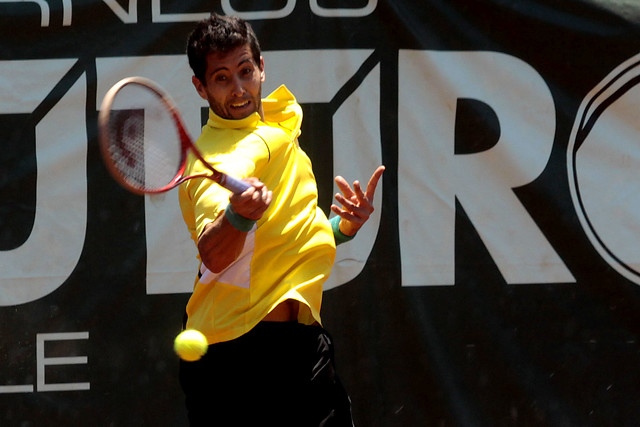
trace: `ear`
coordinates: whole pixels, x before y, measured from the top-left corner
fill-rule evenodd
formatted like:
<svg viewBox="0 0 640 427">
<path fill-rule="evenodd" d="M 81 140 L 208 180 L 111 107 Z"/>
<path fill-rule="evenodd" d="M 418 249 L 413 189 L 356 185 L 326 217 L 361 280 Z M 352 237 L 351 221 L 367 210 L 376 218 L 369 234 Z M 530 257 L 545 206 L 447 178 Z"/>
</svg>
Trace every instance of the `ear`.
<svg viewBox="0 0 640 427">
<path fill-rule="evenodd" d="M 194 86 L 196 90 L 202 99 L 207 100 L 208 100 L 206 89 L 203 84 L 196 76 L 192 76 L 192 83 Z"/>
<path fill-rule="evenodd" d="M 260 58 L 260 64 L 261 78 L 261 82 L 264 83 L 266 79 L 264 64 L 264 59 L 261 55 Z"/>
</svg>

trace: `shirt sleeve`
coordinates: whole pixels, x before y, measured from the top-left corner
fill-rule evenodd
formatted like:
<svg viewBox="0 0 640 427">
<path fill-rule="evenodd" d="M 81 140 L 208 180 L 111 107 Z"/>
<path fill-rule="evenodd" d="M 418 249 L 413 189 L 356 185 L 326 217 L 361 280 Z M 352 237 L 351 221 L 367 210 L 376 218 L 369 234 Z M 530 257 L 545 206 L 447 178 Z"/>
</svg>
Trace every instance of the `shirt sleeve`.
<svg viewBox="0 0 640 427">
<path fill-rule="evenodd" d="M 259 172 L 269 160 L 269 150 L 262 139 L 254 135 L 250 135 L 234 145 L 233 150 L 226 153 L 217 153 L 204 158 L 215 168 L 223 172 L 240 179 L 254 176 L 260 179 Z M 194 239 L 200 236 L 206 225 L 214 221 L 224 210 L 228 204 L 231 193 L 210 179 L 204 178 L 196 178 L 184 182 L 184 196 L 189 199 L 193 214 L 192 218 Z M 198 161 L 191 161 L 188 174 L 205 173 L 208 169 Z"/>
</svg>

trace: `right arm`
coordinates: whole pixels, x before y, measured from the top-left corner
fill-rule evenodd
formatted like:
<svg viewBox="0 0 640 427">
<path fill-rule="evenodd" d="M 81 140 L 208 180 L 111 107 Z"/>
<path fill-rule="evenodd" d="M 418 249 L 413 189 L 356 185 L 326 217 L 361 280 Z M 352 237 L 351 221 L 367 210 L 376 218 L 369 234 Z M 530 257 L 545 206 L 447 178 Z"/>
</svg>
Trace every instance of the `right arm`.
<svg viewBox="0 0 640 427">
<path fill-rule="evenodd" d="M 218 273 L 235 261 L 242 251 L 248 232 L 237 229 L 229 220 L 228 214 L 223 212 L 212 222 L 206 225 L 198 240 L 198 250 L 202 261 L 206 267 L 214 273 Z M 245 219 L 253 221 L 260 219 L 270 204 L 272 197 L 272 192 L 267 189 L 265 185 L 255 178 L 248 178 L 244 180 L 252 185 L 249 189 L 240 194 L 234 194 L 229 198 L 229 202 L 236 214 Z"/>
</svg>

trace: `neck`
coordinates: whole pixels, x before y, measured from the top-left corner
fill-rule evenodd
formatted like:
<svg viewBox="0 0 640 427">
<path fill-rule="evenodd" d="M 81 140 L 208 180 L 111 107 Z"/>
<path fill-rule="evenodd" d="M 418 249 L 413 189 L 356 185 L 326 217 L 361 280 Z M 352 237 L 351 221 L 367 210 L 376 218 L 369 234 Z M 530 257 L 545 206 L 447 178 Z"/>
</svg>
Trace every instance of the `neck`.
<svg viewBox="0 0 640 427">
<path fill-rule="evenodd" d="M 258 110 L 258 112 L 260 116 L 262 121 L 264 121 L 264 113 L 262 103 L 261 101 Z"/>
</svg>

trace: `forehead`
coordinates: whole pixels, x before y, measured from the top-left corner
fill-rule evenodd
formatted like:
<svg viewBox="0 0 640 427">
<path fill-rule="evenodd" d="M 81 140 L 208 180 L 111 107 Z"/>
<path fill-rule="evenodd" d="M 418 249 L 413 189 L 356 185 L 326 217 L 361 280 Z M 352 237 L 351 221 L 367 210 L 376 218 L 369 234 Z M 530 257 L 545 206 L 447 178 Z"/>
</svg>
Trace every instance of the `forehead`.
<svg viewBox="0 0 640 427">
<path fill-rule="evenodd" d="M 220 69 L 231 69 L 243 65 L 248 61 L 255 65 L 250 47 L 247 45 L 242 45 L 228 52 L 216 52 L 212 53 L 207 56 L 207 72 L 209 73 L 218 71 Z"/>
</svg>

